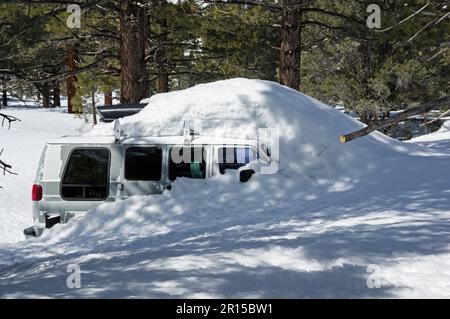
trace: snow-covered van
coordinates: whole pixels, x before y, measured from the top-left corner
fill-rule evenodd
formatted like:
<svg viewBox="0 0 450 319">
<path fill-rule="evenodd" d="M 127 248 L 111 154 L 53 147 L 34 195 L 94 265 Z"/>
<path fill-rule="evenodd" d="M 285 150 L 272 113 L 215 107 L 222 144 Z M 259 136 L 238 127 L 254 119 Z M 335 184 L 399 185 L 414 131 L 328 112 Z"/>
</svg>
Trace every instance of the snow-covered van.
<svg viewBox="0 0 450 319">
<path fill-rule="evenodd" d="M 195 135 L 191 133 L 178 136 L 140 137 L 128 137 L 117 134 L 113 136 L 94 136 L 64 137 L 48 142 L 43 150 L 32 191 L 32 206 L 34 225 L 24 230 L 25 236 L 40 236 L 45 228 L 49 228 L 58 223 L 65 223 L 71 218 L 86 211 L 100 203 L 116 201 L 134 195 L 160 194 L 171 189 L 173 182 L 180 177 L 199 179 L 204 179 L 216 174 L 223 174 L 228 170 L 240 169 L 239 176 L 240 182 L 245 182 L 256 172 L 247 165 L 259 158 L 266 162 L 270 162 L 270 154 L 265 147 L 253 140 L 211 137 Z"/>
</svg>

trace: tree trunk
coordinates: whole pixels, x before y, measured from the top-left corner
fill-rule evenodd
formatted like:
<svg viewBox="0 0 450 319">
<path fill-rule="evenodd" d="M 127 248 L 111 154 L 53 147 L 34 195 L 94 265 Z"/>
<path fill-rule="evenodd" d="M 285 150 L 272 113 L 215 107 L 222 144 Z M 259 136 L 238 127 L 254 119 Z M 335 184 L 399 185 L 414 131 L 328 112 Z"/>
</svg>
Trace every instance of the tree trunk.
<svg viewBox="0 0 450 319">
<path fill-rule="evenodd" d="M 72 75 L 67 77 L 67 86 L 68 108 L 68 113 L 72 114 L 75 113 L 80 112 L 79 106 L 76 100 L 77 92 L 77 82 L 78 80 L 76 75 Z M 78 50 L 73 46 L 68 46 L 66 53 L 66 64 L 68 71 L 72 71 L 77 69 L 79 65 Z"/>
<path fill-rule="evenodd" d="M 0 79 L 1 79 L 3 83 L 2 86 L 3 87 L 2 92 L 2 103 L 0 105 L 0 110 L 2 106 L 6 107 L 7 105 L 7 90 L 5 88 L 6 77 L 4 76 L 3 75 Z"/>
<path fill-rule="evenodd" d="M 360 130 L 344 135 L 340 135 L 340 142 L 345 143 L 357 138 L 364 136 L 378 129 L 381 129 L 396 124 L 405 120 L 412 116 L 424 113 L 434 109 L 440 109 L 450 105 L 450 96 L 446 96 L 428 103 L 406 110 L 384 120 L 378 123 L 372 123 L 364 128 Z"/>
<path fill-rule="evenodd" d="M 49 85 L 46 81 L 45 83 L 43 83 L 41 87 L 42 101 L 42 105 L 45 109 L 46 108 L 50 107 L 50 90 Z"/>
<path fill-rule="evenodd" d="M 92 108 L 93 122 L 95 126 L 97 123 L 96 109 L 95 96 L 95 90 L 93 90 L 91 96 Z"/>
<path fill-rule="evenodd" d="M 104 105 L 112 105 L 113 103 L 112 94 L 112 90 L 108 90 L 104 92 Z"/>
<path fill-rule="evenodd" d="M 149 32 L 148 17 L 144 8 L 137 5 L 135 1 L 119 0 L 120 41 L 121 79 L 121 103 L 131 103 L 138 102 L 142 99 L 148 96 L 148 77 L 146 69 L 145 54 L 145 47 Z"/>
<path fill-rule="evenodd" d="M 285 85 L 294 89 L 299 90 L 300 82 L 300 60 L 301 48 L 300 44 L 301 17 L 300 5 L 301 1 L 297 0 L 282 0 L 282 20 L 280 54 L 279 75 L 279 80 L 280 84 Z"/>
<path fill-rule="evenodd" d="M 7 105 L 7 93 L 6 89 L 3 89 L 2 92 L 2 104 L 0 104 L 4 107 L 8 106 Z M 0 107 L 1 109 L 1 105 Z"/>
<path fill-rule="evenodd" d="M 157 64 L 158 70 L 157 84 L 158 92 L 161 93 L 168 92 L 169 90 L 168 79 L 169 81 L 168 74 L 168 63 L 167 40 L 167 18 L 158 18 L 157 23 L 159 24 L 161 33 L 159 37 L 159 45 L 155 53 L 155 59 Z M 166 5 L 164 1 L 161 5 L 162 6 Z"/>
<path fill-rule="evenodd" d="M 55 81 L 54 83 L 53 81 L 53 106 L 55 107 L 59 107 L 61 106 L 60 95 L 60 87 L 59 82 Z"/>
</svg>

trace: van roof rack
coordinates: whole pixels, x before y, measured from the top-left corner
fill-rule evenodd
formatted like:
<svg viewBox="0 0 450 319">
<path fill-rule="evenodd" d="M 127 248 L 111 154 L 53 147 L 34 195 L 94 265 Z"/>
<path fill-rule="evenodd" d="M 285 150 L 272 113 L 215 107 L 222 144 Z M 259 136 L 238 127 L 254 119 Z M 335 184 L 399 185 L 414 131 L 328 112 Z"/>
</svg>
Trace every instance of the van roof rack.
<svg viewBox="0 0 450 319">
<path fill-rule="evenodd" d="M 127 138 L 127 134 L 126 136 L 121 128 L 120 121 L 121 120 L 117 119 L 114 122 L 114 137 L 115 143 L 119 143 L 122 140 Z"/>
<path fill-rule="evenodd" d="M 193 141 L 196 136 L 200 136 L 201 128 L 201 121 L 195 120 L 185 120 L 183 123 L 182 135 L 184 136 L 184 144 L 188 144 Z M 200 129 L 197 132 L 196 129 Z"/>
</svg>

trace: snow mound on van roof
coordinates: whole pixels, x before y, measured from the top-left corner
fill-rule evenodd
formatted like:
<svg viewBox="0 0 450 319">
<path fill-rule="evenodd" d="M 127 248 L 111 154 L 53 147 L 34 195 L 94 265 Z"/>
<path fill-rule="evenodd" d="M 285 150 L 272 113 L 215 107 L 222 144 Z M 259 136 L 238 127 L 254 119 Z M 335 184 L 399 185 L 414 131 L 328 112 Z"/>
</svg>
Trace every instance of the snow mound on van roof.
<svg viewBox="0 0 450 319">
<path fill-rule="evenodd" d="M 135 115 L 121 119 L 122 130 L 129 136 L 181 135 L 184 120 L 201 120 L 202 135 L 245 138 L 257 138 L 258 129 L 279 128 L 280 169 L 290 174 L 299 172 L 309 174 L 313 170 L 325 173 L 330 168 L 334 171 L 356 171 L 362 162 L 366 168 L 373 160 L 374 155 L 391 151 L 396 147 L 405 147 L 377 132 L 372 135 L 345 145 L 339 142 L 339 135 L 361 128 L 363 124 L 323 103 L 302 93 L 269 81 L 238 78 L 199 85 L 185 90 L 156 95 L 147 100 L 148 106 Z M 112 134 L 112 124 L 104 124 L 96 127 L 91 134 L 96 135 Z M 263 134 L 258 137 L 264 141 L 269 135 Z"/>
<path fill-rule="evenodd" d="M 273 82 L 239 78 L 198 85 L 188 89 L 155 95 L 143 101 L 149 105 L 136 115 L 121 119 L 122 130 L 130 136 L 137 136 L 180 135 L 183 121 L 197 119 L 202 120 L 203 135 L 235 137 L 250 136 L 259 128 L 279 126 L 285 134 L 293 136 L 297 133 L 309 135 L 323 133 L 325 127 L 328 134 L 333 134 L 335 138 L 343 130 L 351 130 L 360 127 L 357 122 L 333 110 L 328 106 L 308 96 Z M 112 125 L 96 127 L 92 134 L 111 134 Z"/>
</svg>

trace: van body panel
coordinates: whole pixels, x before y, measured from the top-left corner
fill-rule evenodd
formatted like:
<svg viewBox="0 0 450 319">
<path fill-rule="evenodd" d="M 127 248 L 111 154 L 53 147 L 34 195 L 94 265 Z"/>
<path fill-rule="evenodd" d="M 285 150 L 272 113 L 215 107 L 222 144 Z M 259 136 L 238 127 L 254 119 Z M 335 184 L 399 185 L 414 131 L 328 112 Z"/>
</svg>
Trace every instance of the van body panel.
<svg viewBox="0 0 450 319">
<path fill-rule="evenodd" d="M 118 180 L 120 175 L 121 151 L 121 145 L 111 144 L 95 144 L 86 143 L 82 144 L 48 144 L 44 150 L 39 167 L 35 182 L 43 187 L 43 197 L 41 201 L 33 203 L 33 213 L 34 219 L 41 223 L 43 222 L 42 217 L 43 214 L 51 214 L 76 213 L 85 212 L 90 209 L 99 205 L 100 203 L 114 201 L 118 193 Z M 103 200 L 74 200 L 61 198 L 61 180 L 70 155 L 76 149 L 83 149 L 85 148 L 104 148 L 108 150 L 110 154 L 109 167 L 109 176 L 108 180 L 109 186 L 109 193 L 107 198 Z"/>
<path fill-rule="evenodd" d="M 110 202 L 136 195 L 143 195 L 162 194 L 172 182 L 169 177 L 170 150 L 174 148 L 204 147 L 206 154 L 204 161 L 204 177 L 208 178 L 219 173 L 218 156 L 218 150 L 222 147 L 241 147 L 250 148 L 265 162 L 270 162 L 270 156 L 260 150 L 257 141 L 251 140 L 200 136 L 196 137 L 176 136 L 143 137 L 125 138 L 116 141 L 112 136 L 95 137 L 66 137 L 46 143 L 42 153 L 36 174 L 35 183 L 41 185 L 43 190 L 43 196 L 41 200 L 32 204 L 35 234 L 40 235 L 44 229 L 54 223 L 48 223 L 48 217 L 58 216 L 58 222 L 64 223 L 73 216 L 82 214 L 104 202 Z M 107 181 L 107 197 L 93 200 L 89 198 L 82 197 L 66 198 L 62 197 L 62 182 L 71 156 L 76 149 L 89 153 L 86 149 L 106 149 L 109 154 Z M 152 153 L 139 152 L 142 149 L 161 149 L 161 163 L 160 180 L 150 174 L 147 180 L 141 180 L 139 173 L 146 170 L 146 160 L 152 157 Z M 131 156 L 136 156 L 136 161 L 130 160 L 129 165 L 137 165 L 134 172 L 134 176 L 127 180 L 126 171 L 127 150 L 131 150 Z M 85 187 L 89 187 L 100 184 L 83 185 L 66 183 L 64 187 L 69 188 L 73 186 L 81 188 L 89 194 Z M 88 163 L 94 162 L 103 163 L 91 155 L 85 155 Z M 198 168 L 191 168 L 191 174 L 199 174 Z M 139 158 L 142 154 L 150 156 L 146 159 Z"/>
</svg>

